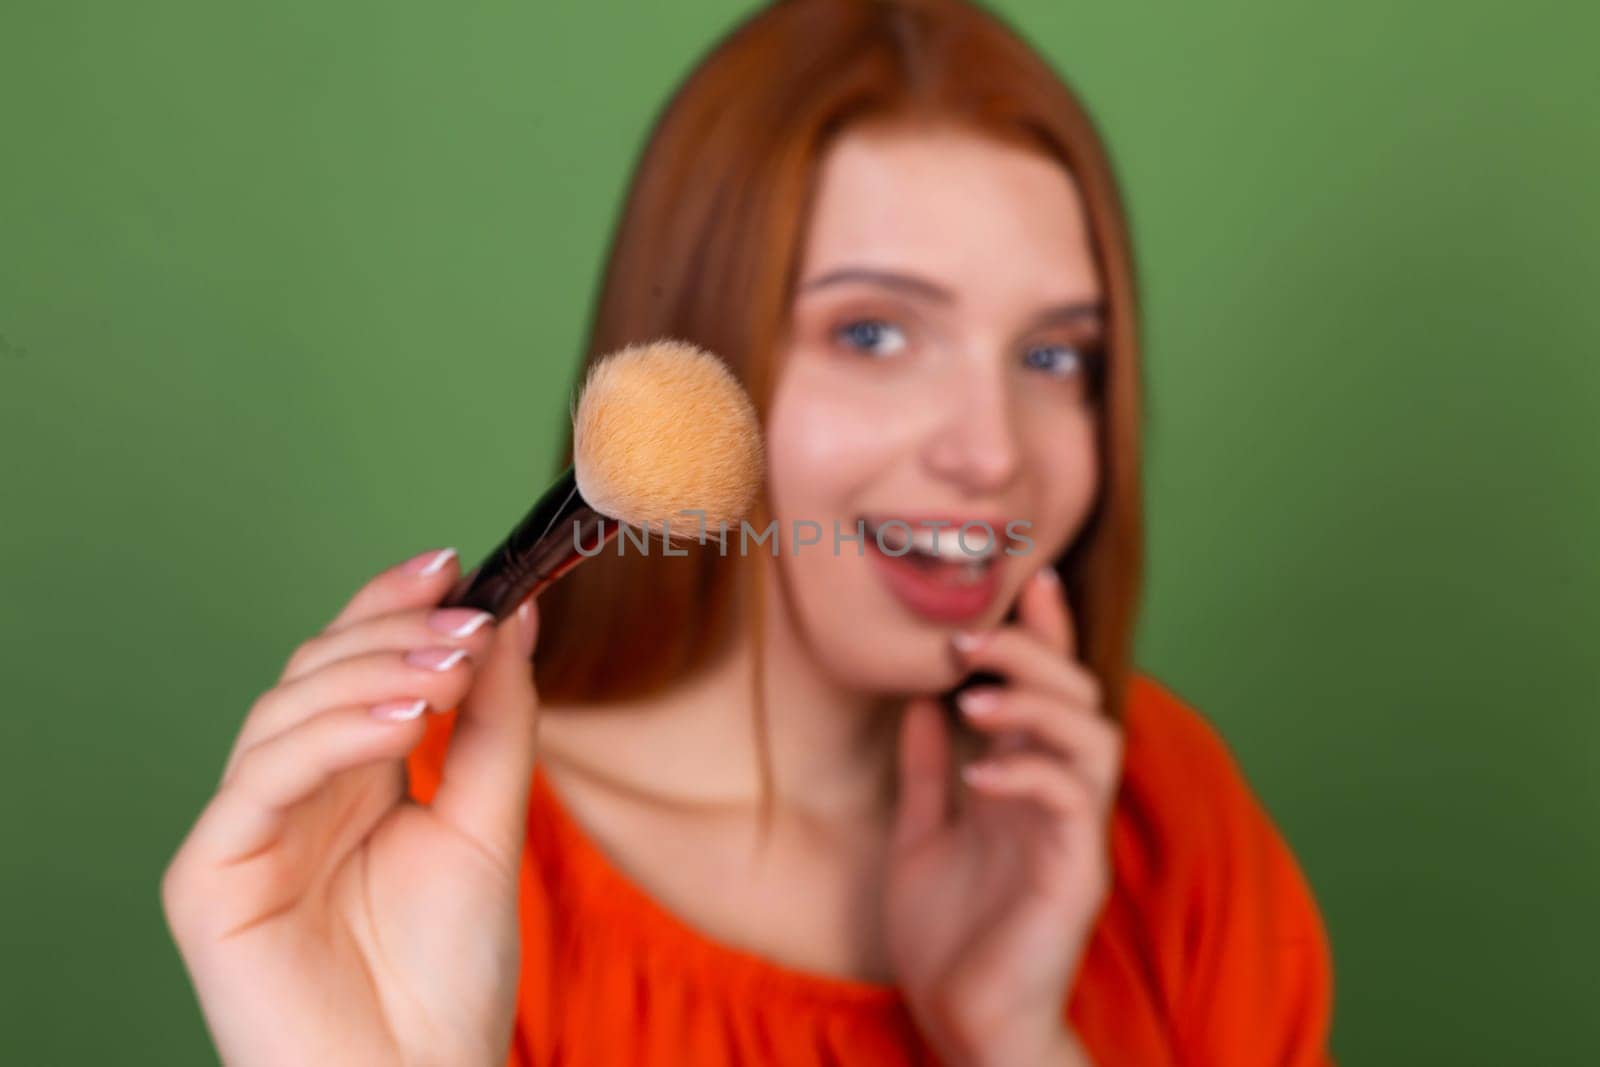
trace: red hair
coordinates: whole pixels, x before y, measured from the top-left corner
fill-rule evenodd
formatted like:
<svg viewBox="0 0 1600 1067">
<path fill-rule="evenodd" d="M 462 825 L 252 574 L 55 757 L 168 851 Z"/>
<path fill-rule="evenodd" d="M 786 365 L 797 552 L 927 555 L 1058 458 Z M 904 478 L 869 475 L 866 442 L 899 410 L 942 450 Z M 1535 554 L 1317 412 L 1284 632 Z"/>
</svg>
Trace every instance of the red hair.
<svg viewBox="0 0 1600 1067">
<path fill-rule="evenodd" d="M 723 356 L 766 418 L 820 161 L 831 139 L 855 121 L 948 121 L 1050 154 L 1074 176 L 1088 214 L 1089 231 L 1106 298 L 1106 360 L 1098 391 L 1100 476 L 1097 500 L 1075 543 L 1056 561 L 1078 626 L 1080 658 L 1102 683 L 1108 715 L 1120 720 L 1124 706 L 1142 567 L 1138 348 L 1134 273 L 1124 215 L 1106 152 L 1088 114 L 1054 71 L 996 16 L 964 0 L 778 0 L 742 21 L 710 51 L 668 100 L 642 153 L 616 227 L 576 384 L 596 358 L 630 343 L 673 336 Z M 602 553 L 541 594 L 542 635 L 534 663 L 541 693 L 552 702 L 613 700 L 642 695 L 707 662 L 730 636 L 739 556 L 720 554 L 713 543 L 682 556 Z M 753 521 L 761 529 L 772 511 L 764 495 Z M 760 595 L 750 625 L 760 634 Z M 572 460 L 570 431 L 562 462 Z"/>
</svg>

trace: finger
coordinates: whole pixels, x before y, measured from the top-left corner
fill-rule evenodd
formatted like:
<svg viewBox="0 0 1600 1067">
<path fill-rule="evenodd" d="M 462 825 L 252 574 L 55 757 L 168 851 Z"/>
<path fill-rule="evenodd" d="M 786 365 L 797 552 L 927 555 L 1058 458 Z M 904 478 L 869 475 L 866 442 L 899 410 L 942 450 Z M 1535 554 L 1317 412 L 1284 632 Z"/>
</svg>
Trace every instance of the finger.
<svg viewBox="0 0 1600 1067">
<path fill-rule="evenodd" d="M 1013 736 L 1012 731 L 1020 731 L 1039 742 L 1045 751 L 1069 762 L 1069 767 L 1081 773 L 1101 792 L 1111 792 L 1119 776 L 1122 750 L 1122 733 L 1111 721 L 1100 715 L 1075 713 L 1059 701 L 1031 691 L 998 687 L 975 687 L 960 694 L 957 699 L 963 715 L 976 729 L 992 735 Z M 1000 752 L 998 745 L 991 755 Z"/>
<path fill-rule="evenodd" d="M 495 632 L 492 647 L 460 706 L 443 763 L 440 784 L 432 802 L 434 811 L 508 863 L 520 855 L 526 830 L 528 795 L 535 761 L 538 724 L 538 697 L 530 659 L 538 636 L 538 610 L 531 595 Z"/>
<path fill-rule="evenodd" d="M 495 621 L 491 613 L 464 607 L 437 609 L 431 607 L 406 609 L 360 621 L 337 630 L 325 630 L 305 640 L 291 655 L 279 683 L 293 681 L 335 661 L 368 651 L 401 650 L 433 644 L 465 647 L 477 659 L 487 651 L 490 642 L 484 630 Z"/>
<path fill-rule="evenodd" d="M 895 848 L 909 847 L 944 825 L 949 810 L 948 768 L 951 752 L 950 740 L 936 702 L 928 698 L 917 698 L 909 701 L 903 712 L 899 730 L 897 759 L 898 781 L 897 810 L 892 834 Z"/>
<path fill-rule="evenodd" d="M 378 574 L 359 589 L 324 629 L 338 630 L 357 622 L 409 608 L 428 606 L 438 603 L 459 575 L 459 565 L 455 548 L 444 548 L 419 554 Z"/>
<path fill-rule="evenodd" d="M 412 649 L 431 648 L 464 648 L 469 663 L 480 661 L 488 651 L 492 638 L 493 614 L 475 609 L 458 607 L 445 609 L 423 608 L 406 610 L 355 623 L 338 630 L 324 631 L 303 642 L 292 654 L 279 685 L 300 680 L 330 664 L 368 652 L 388 651 L 403 655 Z M 238 733 L 225 766 L 224 775 L 247 747 L 325 709 L 321 707 L 262 700 L 252 707 Z M 433 704 L 435 711 L 446 705 Z"/>
<path fill-rule="evenodd" d="M 1025 582 L 1018 601 L 1018 618 L 1023 627 L 1037 636 L 1045 646 L 1061 657 L 1076 658 L 1075 629 L 1060 577 L 1053 564 L 1047 563 Z"/>
<path fill-rule="evenodd" d="M 330 710 L 249 750 L 241 759 L 233 775 L 203 813 L 194 830 L 195 847 L 214 864 L 224 864 L 258 851 L 278 837 L 293 805 L 309 797 L 340 773 L 382 760 L 399 761 L 423 734 L 423 716 L 379 718 L 366 706 L 347 706 Z"/>
<path fill-rule="evenodd" d="M 985 757 L 1020 751 L 1038 750 L 1038 744 L 1027 731 L 1018 729 L 996 731 L 990 735 L 990 744 L 984 751 Z"/>
<path fill-rule="evenodd" d="M 1101 685 L 1086 667 L 1046 646 L 1038 636 L 1018 626 L 1005 626 L 984 633 L 964 632 L 956 634 L 952 642 L 956 655 L 966 670 L 986 669 L 1002 675 L 1015 684 L 1035 687 L 1082 706 L 1098 709 L 1102 706 Z"/>
<path fill-rule="evenodd" d="M 315 672 L 267 691 L 253 704 L 222 776 L 225 783 L 250 749 L 299 725 L 331 708 L 346 705 L 374 705 L 387 700 L 421 698 L 435 711 L 453 706 L 468 690 L 474 670 L 472 658 L 463 647 L 426 646 L 408 651 L 384 650 L 364 653 L 336 661 Z"/>
<path fill-rule="evenodd" d="M 1059 821 L 1073 820 L 1098 810 L 1097 796 L 1089 784 L 1067 772 L 1063 764 L 1047 756 L 1036 754 L 1014 754 L 1003 757 L 987 759 L 967 765 L 962 772 L 963 780 L 980 793 L 1030 798 Z"/>
</svg>

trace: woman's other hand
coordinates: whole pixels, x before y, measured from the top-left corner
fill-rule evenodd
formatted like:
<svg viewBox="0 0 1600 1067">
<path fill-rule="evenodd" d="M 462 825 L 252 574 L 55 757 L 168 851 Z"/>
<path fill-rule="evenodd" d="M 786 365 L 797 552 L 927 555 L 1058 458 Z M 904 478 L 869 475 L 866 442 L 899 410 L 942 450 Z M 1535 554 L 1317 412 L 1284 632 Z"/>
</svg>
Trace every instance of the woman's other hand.
<svg viewBox="0 0 1600 1067">
<path fill-rule="evenodd" d="M 1065 1023 L 1066 996 L 1111 883 L 1107 823 L 1121 768 L 1121 732 L 1102 712 L 1096 679 L 1075 660 L 1074 628 L 1059 580 L 1048 566 L 1024 585 L 1017 624 L 957 640 L 955 653 L 968 670 L 984 669 L 1007 677 L 1009 685 L 968 690 L 960 701 L 965 719 L 992 738 L 984 759 L 967 767 L 959 805 L 950 794 L 951 741 L 934 700 L 919 697 L 907 706 L 900 736 L 900 795 L 884 906 L 890 952 L 900 985 L 926 1038 L 949 1062 L 963 1064 L 1066 1064 L 1087 1062 Z"/>
<path fill-rule="evenodd" d="M 228 1064 L 504 1064 L 510 1039 L 519 971 L 517 892 L 528 788 L 535 756 L 537 697 L 528 660 L 538 631 L 534 603 L 501 621 L 471 609 L 433 610 L 459 575 L 454 551 L 442 549 L 388 569 L 363 586 L 326 628 L 295 649 L 277 683 L 253 702 L 218 787 L 167 868 L 161 890 L 166 915 L 221 1058 Z M 434 803 L 422 807 L 407 798 L 403 759 L 423 735 L 427 712 L 460 709 Z"/>
</svg>

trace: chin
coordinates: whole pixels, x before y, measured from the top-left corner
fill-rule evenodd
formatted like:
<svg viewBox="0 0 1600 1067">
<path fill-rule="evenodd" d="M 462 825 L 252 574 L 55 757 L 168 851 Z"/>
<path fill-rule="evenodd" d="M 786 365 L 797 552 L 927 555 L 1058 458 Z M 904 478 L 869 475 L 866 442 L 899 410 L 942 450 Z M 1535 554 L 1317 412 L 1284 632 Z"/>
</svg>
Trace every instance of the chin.
<svg viewBox="0 0 1600 1067">
<path fill-rule="evenodd" d="M 954 657 L 949 638 L 958 629 L 989 629 L 1003 621 L 1009 600 L 1004 594 L 981 616 L 961 625 L 926 620 L 908 611 L 879 586 L 876 577 L 862 567 L 849 574 L 836 568 L 793 575 L 799 589 L 798 611 L 806 620 L 813 650 L 824 670 L 840 684 L 861 692 L 883 695 L 918 693 L 933 694 L 957 685 L 965 676 Z"/>
<path fill-rule="evenodd" d="M 943 632 L 926 630 L 920 634 L 909 630 L 898 633 L 882 628 L 866 631 L 857 624 L 850 628 L 856 637 L 839 634 L 844 640 L 829 641 L 830 647 L 822 650 L 829 672 L 843 684 L 860 691 L 879 695 L 932 694 L 956 685 L 964 675 L 952 658 L 947 637 Z"/>
</svg>

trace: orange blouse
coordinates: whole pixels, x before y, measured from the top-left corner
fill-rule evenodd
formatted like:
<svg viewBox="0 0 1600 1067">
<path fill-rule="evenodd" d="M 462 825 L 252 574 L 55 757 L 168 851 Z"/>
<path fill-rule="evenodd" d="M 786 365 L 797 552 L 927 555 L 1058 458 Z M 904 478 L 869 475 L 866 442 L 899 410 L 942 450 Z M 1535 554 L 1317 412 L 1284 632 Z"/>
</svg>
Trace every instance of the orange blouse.
<svg viewBox="0 0 1600 1067">
<path fill-rule="evenodd" d="M 1180 698 L 1147 675 L 1135 674 L 1130 690 L 1125 725 L 1124 770 L 1110 828 L 1114 881 L 1062 1014 L 1099 1066 L 1330 1067 L 1331 955 L 1317 906 L 1295 861 L 1214 729 Z M 520 908 L 524 959 L 509 1067 L 776 1064 L 798 1067 L 881 1067 L 938 1062 L 917 1033 L 896 987 L 794 969 L 705 935 L 669 911 L 619 870 L 572 816 L 540 769 L 532 782 Z M 435 791 L 454 714 L 436 716 L 408 761 L 412 794 L 425 803 Z"/>
</svg>

